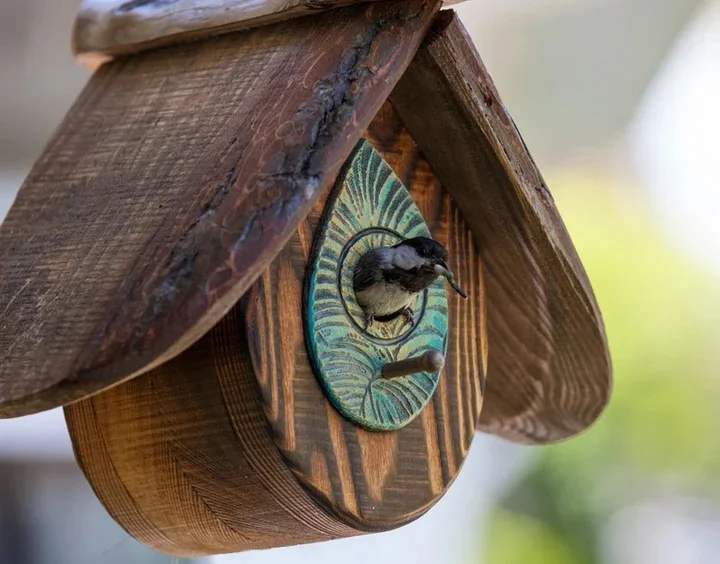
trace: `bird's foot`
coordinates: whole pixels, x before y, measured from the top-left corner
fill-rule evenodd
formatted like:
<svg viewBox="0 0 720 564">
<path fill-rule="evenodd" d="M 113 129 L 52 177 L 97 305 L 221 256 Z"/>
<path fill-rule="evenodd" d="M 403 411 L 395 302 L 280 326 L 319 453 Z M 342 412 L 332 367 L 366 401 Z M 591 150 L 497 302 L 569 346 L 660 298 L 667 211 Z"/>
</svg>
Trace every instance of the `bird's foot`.
<svg viewBox="0 0 720 564">
<path fill-rule="evenodd" d="M 365 312 L 364 317 L 364 321 L 365 327 L 364 327 L 366 330 L 372 326 L 374 322 L 374 315 L 371 313 Z"/>
<path fill-rule="evenodd" d="M 402 313 L 405 321 L 411 325 L 411 328 L 415 326 L 414 312 L 413 311 L 410 307 L 408 307 L 404 309 Z"/>
</svg>

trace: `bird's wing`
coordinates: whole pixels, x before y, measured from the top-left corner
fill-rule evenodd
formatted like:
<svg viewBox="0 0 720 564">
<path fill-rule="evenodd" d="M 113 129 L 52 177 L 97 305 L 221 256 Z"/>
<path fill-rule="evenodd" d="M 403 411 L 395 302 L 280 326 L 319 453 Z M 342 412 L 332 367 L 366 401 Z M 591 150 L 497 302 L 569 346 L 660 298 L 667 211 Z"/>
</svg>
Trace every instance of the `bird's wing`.
<svg viewBox="0 0 720 564">
<path fill-rule="evenodd" d="M 362 256 L 359 260 L 354 270 L 353 277 L 353 286 L 356 293 L 364 291 L 374 284 L 383 280 L 382 279 L 380 268 L 380 256 L 373 251 Z"/>
</svg>

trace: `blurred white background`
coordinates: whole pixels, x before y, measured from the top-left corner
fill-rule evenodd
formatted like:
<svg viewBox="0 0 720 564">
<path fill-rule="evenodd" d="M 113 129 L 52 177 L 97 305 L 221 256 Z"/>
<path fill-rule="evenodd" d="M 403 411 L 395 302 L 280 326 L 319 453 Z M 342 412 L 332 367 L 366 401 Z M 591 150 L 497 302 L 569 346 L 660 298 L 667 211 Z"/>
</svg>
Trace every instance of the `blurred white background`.
<svg viewBox="0 0 720 564">
<path fill-rule="evenodd" d="M 440 503 L 420 520 L 398 531 L 329 543 L 206 559 L 218 563 L 342 562 L 348 564 L 415 562 L 527 564 L 699 564 L 720 562 L 720 505 L 717 501 L 715 416 L 702 415 L 700 396 L 720 398 L 713 379 L 719 366 L 718 315 L 708 300 L 720 272 L 720 181 L 714 168 L 720 128 L 720 1 L 693 0 L 550 0 L 473 0 L 457 7 L 503 97 L 558 202 L 588 268 L 606 317 L 618 382 L 612 408 L 591 432 L 564 445 L 544 449 L 522 448 L 479 434 L 460 476 Z M 106 514 L 75 465 L 61 410 L 0 422 L 0 564 L 83 564 L 172 562 L 131 540 Z M 0 219 L 4 215 L 27 172 L 89 76 L 69 55 L 69 31 L 78 0 L 1 0 L 0 5 Z M 647 387 L 627 385 L 648 366 L 674 366 L 650 374 L 675 402 L 655 396 L 643 409 L 635 400 Z M 646 276 L 664 286 L 653 294 L 644 282 L 636 290 L 622 278 Z M 677 397 L 671 383 L 682 377 L 697 396 Z M 555 489 L 539 510 L 534 502 L 550 481 Z M 620 266 L 612 266 L 628 244 L 637 252 Z M 642 496 L 623 491 L 635 478 L 644 487 Z M 636 256 L 654 257 L 655 263 L 633 269 Z M 557 503 L 566 496 L 572 508 L 559 517 Z M 684 463 L 657 454 L 677 450 Z M 685 398 L 692 413 L 674 411 Z M 673 420 L 671 432 L 663 434 L 661 421 Z M 571 484 L 582 486 L 582 494 L 567 494 Z M 680 301 L 674 310 L 665 303 L 668 295 Z M 656 327 L 658 332 L 642 347 L 646 334 Z M 635 231 L 637 223 L 649 234 L 646 239 Z M 617 218 L 630 218 L 626 232 Z M 618 449 L 624 441 L 642 446 Z M 702 359 L 691 368 L 684 358 Z M 581 530 L 572 528 L 579 523 L 591 523 Z M 697 450 L 682 449 L 697 441 Z M 674 443 L 669 436 L 679 426 Z"/>
</svg>

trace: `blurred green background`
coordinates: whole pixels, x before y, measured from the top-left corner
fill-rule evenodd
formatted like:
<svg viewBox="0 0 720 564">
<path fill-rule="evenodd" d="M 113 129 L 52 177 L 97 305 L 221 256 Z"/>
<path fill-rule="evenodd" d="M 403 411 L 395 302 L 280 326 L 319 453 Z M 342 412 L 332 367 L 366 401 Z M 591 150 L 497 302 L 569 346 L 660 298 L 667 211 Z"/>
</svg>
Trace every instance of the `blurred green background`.
<svg viewBox="0 0 720 564">
<path fill-rule="evenodd" d="M 610 520 L 625 508 L 680 499 L 709 500 L 716 512 L 720 468 L 718 360 L 718 312 L 720 308 L 720 287 L 708 268 L 694 262 L 667 241 L 648 212 L 648 203 L 633 184 L 611 188 L 614 180 L 576 170 L 552 170 L 546 177 L 591 279 L 605 320 L 614 367 L 615 380 L 612 400 L 602 418 L 586 433 L 562 444 L 540 448 L 522 478 L 502 497 L 493 513 L 484 553 L 489 564 L 529 562 L 540 564 L 593 564 L 625 561 L 609 559 L 603 536 Z"/>
</svg>

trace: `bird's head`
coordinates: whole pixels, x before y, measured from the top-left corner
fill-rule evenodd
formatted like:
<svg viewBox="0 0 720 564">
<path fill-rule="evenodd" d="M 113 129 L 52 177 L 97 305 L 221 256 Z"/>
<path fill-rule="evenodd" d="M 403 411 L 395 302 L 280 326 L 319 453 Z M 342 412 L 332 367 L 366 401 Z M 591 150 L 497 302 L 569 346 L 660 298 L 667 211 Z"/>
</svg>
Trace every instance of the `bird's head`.
<svg viewBox="0 0 720 564">
<path fill-rule="evenodd" d="M 393 246 L 393 266 L 409 272 L 415 271 L 445 277 L 455 291 L 459 293 L 463 298 L 467 299 L 467 294 L 459 287 L 452 272 L 447 266 L 448 252 L 439 242 L 427 237 L 417 237 L 407 239 Z"/>
</svg>

